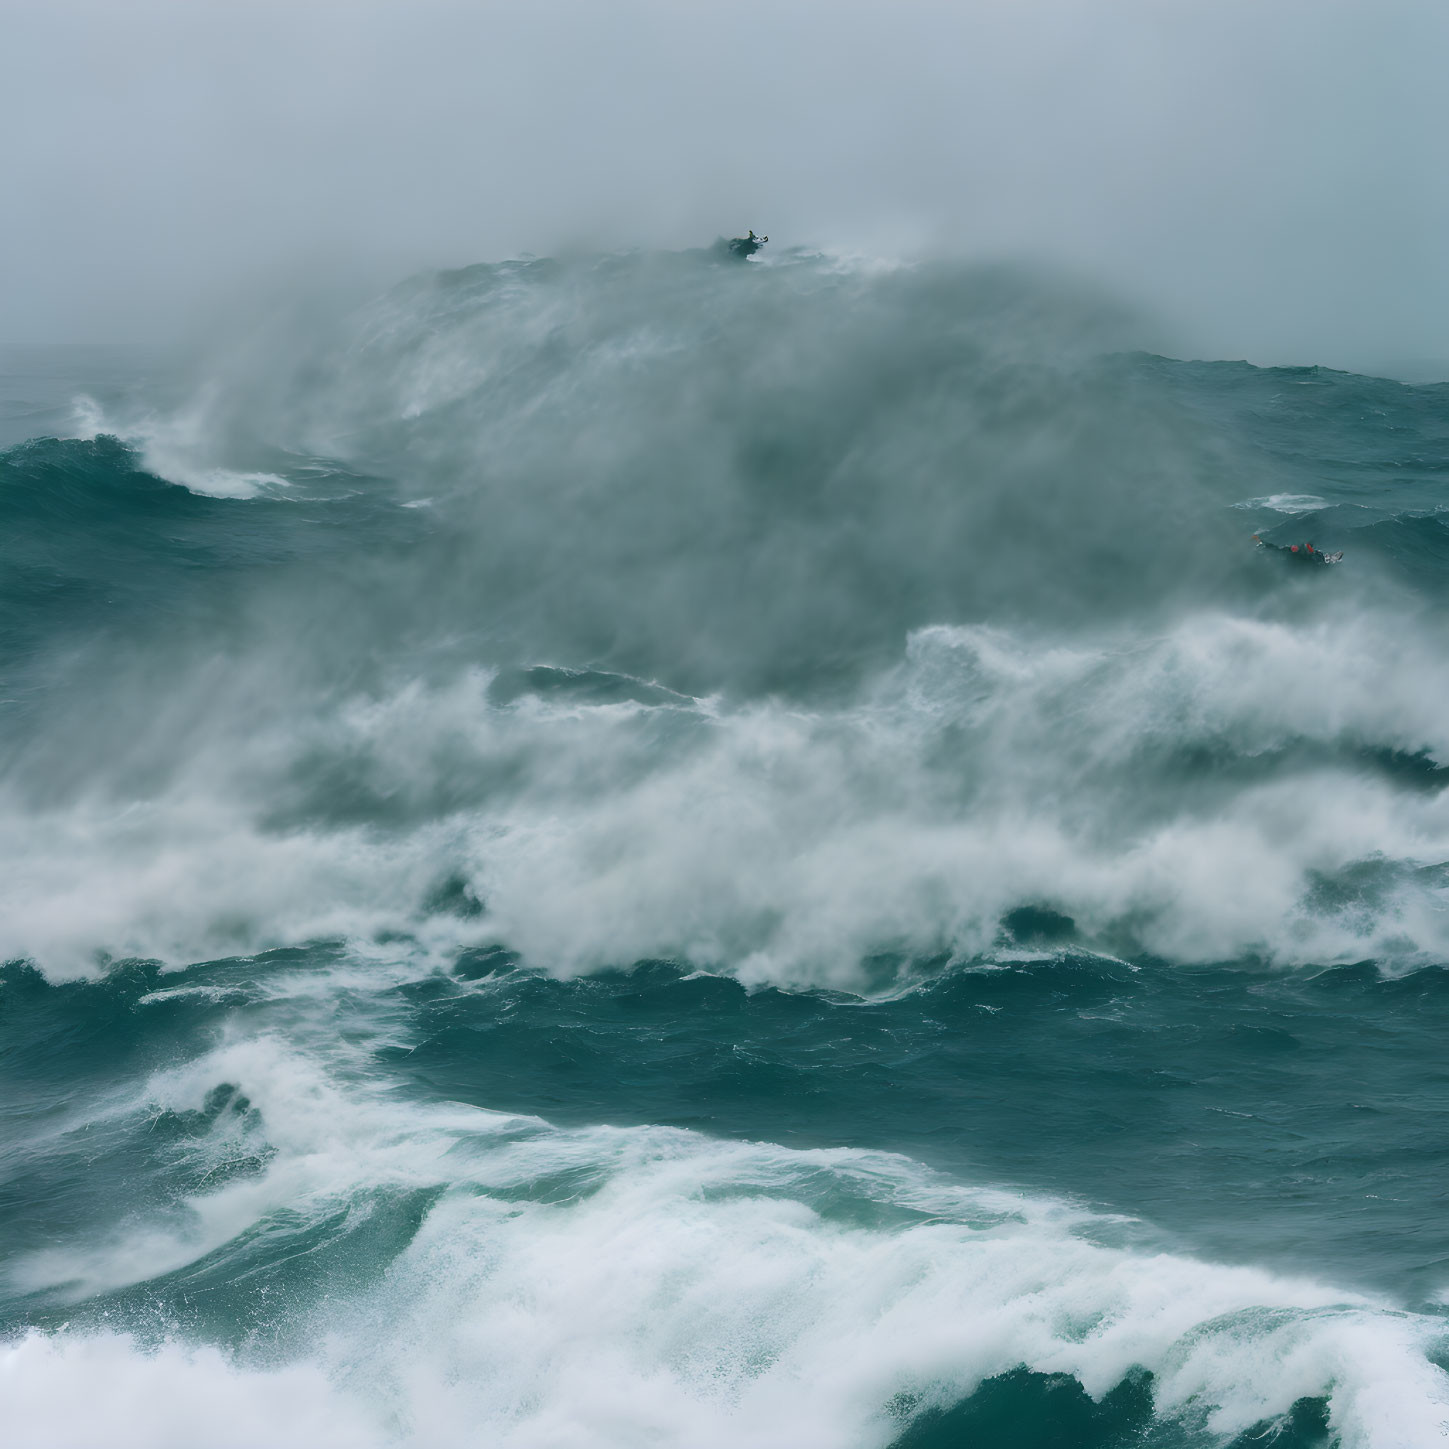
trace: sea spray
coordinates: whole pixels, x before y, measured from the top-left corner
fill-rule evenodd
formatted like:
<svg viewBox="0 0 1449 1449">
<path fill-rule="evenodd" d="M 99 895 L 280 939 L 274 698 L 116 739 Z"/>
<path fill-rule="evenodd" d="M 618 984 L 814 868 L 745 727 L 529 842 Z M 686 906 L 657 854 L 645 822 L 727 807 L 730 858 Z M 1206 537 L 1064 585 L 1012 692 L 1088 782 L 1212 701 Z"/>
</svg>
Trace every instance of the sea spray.
<svg viewBox="0 0 1449 1449">
<path fill-rule="evenodd" d="M 1128 309 L 1019 268 L 857 266 L 801 252 L 733 268 L 697 252 L 509 263 L 417 277 L 356 310 L 270 321 L 154 387 L 78 359 L 73 422 L 0 453 L 0 601 L 0 1062 L 5 1098 L 0 1396 L 24 1443 L 364 1443 L 929 1445 L 1007 1433 L 1168 1449 L 1260 1439 L 1416 1448 L 1443 1436 L 1442 1039 L 1449 820 L 1445 806 L 1443 391 L 1330 372 L 1154 358 Z M 1345 550 L 1335 570 L 1297 571 L 1250 545 L 1252 535 Z"/>
</svg>

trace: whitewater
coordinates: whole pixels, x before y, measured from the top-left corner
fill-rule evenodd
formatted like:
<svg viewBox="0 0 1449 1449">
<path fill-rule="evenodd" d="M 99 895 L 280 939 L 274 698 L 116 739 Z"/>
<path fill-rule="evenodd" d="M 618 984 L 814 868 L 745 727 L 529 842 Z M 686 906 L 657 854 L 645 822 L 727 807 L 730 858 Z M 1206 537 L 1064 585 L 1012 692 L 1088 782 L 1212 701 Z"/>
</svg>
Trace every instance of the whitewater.
<svg viewBox="0 0 1449 1449">
<path fill-rule="evenodd" d="M 1011 266 L 876 263 L 783 249 L 745 263 L 708 250 L 518 260 L 417 276 L 365 301 L 274 308 L 193 350 L 6 348 L 0 371 L 0 1414 L 17 1446 L 701 1446 L 1415 1449 L 1449 1440 L 1449 1066 L 1449 385 L 1157 356 L 1131 307 L 1069 280 Z M 1334 568 L 1306 567 L 1253 537 L 1345 552 Z"/>
</svg>

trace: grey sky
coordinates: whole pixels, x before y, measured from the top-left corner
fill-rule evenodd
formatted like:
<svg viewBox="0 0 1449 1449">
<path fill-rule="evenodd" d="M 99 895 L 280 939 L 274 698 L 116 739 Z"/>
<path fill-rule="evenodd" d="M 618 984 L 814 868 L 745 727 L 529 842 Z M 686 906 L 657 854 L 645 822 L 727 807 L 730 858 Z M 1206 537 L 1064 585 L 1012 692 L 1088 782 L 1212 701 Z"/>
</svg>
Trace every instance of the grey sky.
<svg viewBox="0 0 1449 1449">
<path fill-rule="evenodd" d="M 500 4 L 451 0 L 0 0 L 0 339 L 77 340 L 165 336 L 217 301 L 272 278 L 403 271 L 573 246 L 692 245 L 752 224 L 780 242 L 893 255 L 940 252 L 1041 257 L 1076 269 L 1157 313 L 1177 351 L 1359 366 L 1449 354 L 1449 86 L 1449 7 L 1440 0 L 925 0 L 744 3 L 552 0 Z"/>
</svg>

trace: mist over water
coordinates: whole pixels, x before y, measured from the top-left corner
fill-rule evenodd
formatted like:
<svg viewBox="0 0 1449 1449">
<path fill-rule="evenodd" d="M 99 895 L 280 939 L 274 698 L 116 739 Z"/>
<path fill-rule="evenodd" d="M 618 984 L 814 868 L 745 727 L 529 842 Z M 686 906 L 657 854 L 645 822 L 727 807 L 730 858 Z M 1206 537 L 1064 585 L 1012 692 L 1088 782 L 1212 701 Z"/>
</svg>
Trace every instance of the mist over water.
<svg viewBox="0 0 1449 1449">
<path fill-rule="evenodd" d="M 1131 305 L 1039 266 L 875 263 L 783 247 L 747 265 L 708 250 L 566 255 L 419 274 L 356 306 L 276 312 L 187 362 L 80 355 L 8 364 L 0 764 L 0 1022 L 11 1102 L 0 1390 L 35 1443 L 88 1443 L 122 1400 L 134 1442 L 947 1445 L 981 1443 L 1396 1446 L 1436 1442 L 1446 1421 L 1440 1033 L 1449 931 L 1446 390 L 1308 367 L 1166 360 Z M 1332 567 L 1252 544 L 1344 550 Z"/>
<path fill-rule="evenodd" d="M 871 256 L 1037 258 L 1123 291 L 1152 313 L 1172 354 L 1320 364 L 1434 380 L 1449 378 L 1449 291 L 1441 261 L 1449 195 L 1436 139 L 1449 129 L 1449 103 L 1440 79 L 1449 42 L 1449 14 L 1434 0 L 1210 0 L 1035 0 L 1030 8 L 979 1 L 900 0 L 888 8 L 855 0 L 695 0 L 684 7 L 643 0 L 477 5 L 461 0 L 249 0 L 248 4 L 86 0 L 7 5 L 0 124 L 17 142 L 0 154 L 0 182 L 11 223 L 0 237 L 0 336 L 23 342 L 165 340 L 214 334 L 218 312 L 249 309 L 253 292 L 282 283 L 317 291 L 490 257 L 687 246 L 750 225 L 776 240 Z"/>
<path fill-rule="evenodd" d="M 85 951 L 180 957 L 305 940 L 347 903 L 405 930 L 448 880 L 495 913 L 487 929 L 560 970 L 678 952 L 704 963 L 850 982 L 872 953 L 984 950 L 1008 910 L 1049 905 L 1101 944 L 1192 959 L 1335 960 L 1442 950 L 1433 869 L 1448 856 L 1436 776 L 1445 752 L 1437 593 L 1415 566 L 1438 557 L 1439 522 L 1421 506 L 1443 458 L 1414 458 L 1370 509 L 1345 477 L 1338 504 L 1309 496 L 1241 424 L 1226 431 L 1210 411 L 1290 410 L 1302 390 L 1344 387 L 1335 376 L 1169 364 L 1125 350 L 1132 324 L 1100 300 L 1025 273 L 955 266 L 860 271 L 805 253 L 741 268 L 706 252 L 483 266 L 417 278 L 307 341 L 285 327 L 263 330 L 173 413 L 106 418 L 94 399 L 78 405 L 89 440 L 31 443 L 9 454 L 17 512 L 16 671 L 7 777 L 28 821 L 13 913 Z M 218 893 L 190 891 L 182 915 L 151 900 L 170 878 L 130 881 L 115 919 L 74 872 L 75 832 L 105 852 L 109 834 L 210 856 Z M 1303 574 L 1249 546 L 1252 527 L 1298 536 L 1311 518 L 1329 543 L 1362 540 L 1351 569 Z M 1412 423 L 1439 391 L 1359 382 L 1370 447 L 1403 427 L 1371 395 L 1383 391 Z M 101 931 L 34 888 L 52 832 L 61 876 L 103 910 Z M 1383 909 L 1322 909 L 1340 878 L 1374 861 Z M 196 939 L 148 935 L 151 913 L 188 922 Z M 276 880 L 302 897 L 300 918 L 268 898 Z M 10 949 L 45 960 L 43 939 L 21 936 Z"/>
</svg>

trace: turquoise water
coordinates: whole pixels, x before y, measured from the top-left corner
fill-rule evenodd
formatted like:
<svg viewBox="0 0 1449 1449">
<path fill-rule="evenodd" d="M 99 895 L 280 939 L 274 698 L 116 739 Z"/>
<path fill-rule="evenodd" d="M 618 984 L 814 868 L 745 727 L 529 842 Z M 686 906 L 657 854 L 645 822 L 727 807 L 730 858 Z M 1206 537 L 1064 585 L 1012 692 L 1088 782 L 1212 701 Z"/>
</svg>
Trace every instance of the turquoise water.
<svg viewBox="0 0 1449 1449">
<path fill-rule="evenodd" d="M 1449 1433 L 1446 1195 L 1449 688 L 1444 667 L 1449 390 L 1308 368 L 1174 361 L 1138 351 L 1131 317 L 1050 280 L 996 268 L 859 269 L 804 253 L 733 267 L 704 253 L 507 264 L 415 279 L 343 316 L 271 321 L 198 357 L 71 348 L 7 352 L 2 373 L 0 813 L 0 1399 L 23 1444 L 1086 1446 L 1424 1446 Z M 1336 568 L 1302 569 L 1251 541 L 1344 549 Z"/>
</svg>

